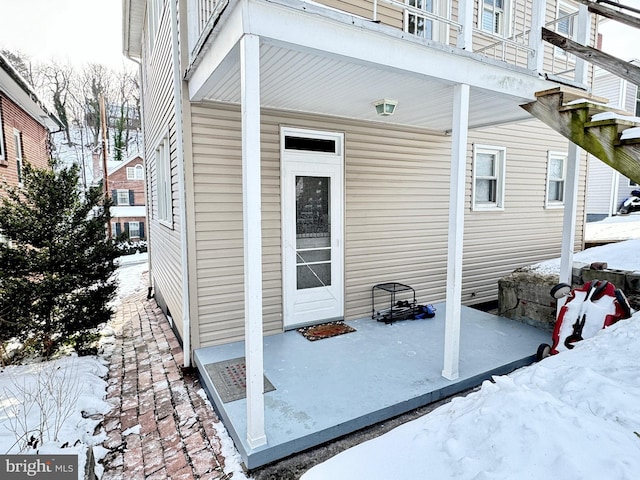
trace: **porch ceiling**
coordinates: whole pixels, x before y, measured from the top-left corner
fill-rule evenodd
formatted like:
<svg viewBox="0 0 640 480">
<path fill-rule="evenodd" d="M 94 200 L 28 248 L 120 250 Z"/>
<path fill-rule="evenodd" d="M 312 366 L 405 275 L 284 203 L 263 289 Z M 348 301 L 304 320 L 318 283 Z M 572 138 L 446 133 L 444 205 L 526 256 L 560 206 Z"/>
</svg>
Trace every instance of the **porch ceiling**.
<svg viewBox="0 0 640 480">
<path fill-rule="evenodd" d="M 355 62 L 318 52 L 304 51 L 263 40 L 261 44 L 261 107 L 418 127 L 443 132 L 451 130 L 452 122 L 453 82 L 412 72 L 405 72 L 387 67 Z M 527 97 L 512 97 L 472 87 L 470 98 L 469 124 L 472 128 L 533 118 L 518 106 L 527 102 Z M 240 68 L 239 49 L 237 44 L 225 58 L 207 83 L 213 86 L 203 96 L 202 100 L 240 104 Z M 394 115 L 386 117 L 377 116 L 373 103 L 383 98 L 397 100 L 398 104 Z"/>
<path fill-rule="evenodd" d="M 242 2 L 230 0 L 217 25 L 187 71 L 190 98 L 194 101 L 213 101 L 240 104 L 240 66 L 239 43 L 244 34 L 260 36 L 261 107 L 412 126 L 443 132 L 452 130 L 453 84 L 465 83 L 471 86 L 469 124 L 471 128 L 516 121 L 532 118 L 519 105 L 535 100 L 535 92 L 550 88 L 551 83 L 528 71 L 450 46 L 414 37 L 399 30 L 316 4 L 294 0 L 253 0 Z M 382 98 L 397 100 L 398 104 L 395 115 L 387 117 L 377 117 L 373 103 Z"/>
</svg>

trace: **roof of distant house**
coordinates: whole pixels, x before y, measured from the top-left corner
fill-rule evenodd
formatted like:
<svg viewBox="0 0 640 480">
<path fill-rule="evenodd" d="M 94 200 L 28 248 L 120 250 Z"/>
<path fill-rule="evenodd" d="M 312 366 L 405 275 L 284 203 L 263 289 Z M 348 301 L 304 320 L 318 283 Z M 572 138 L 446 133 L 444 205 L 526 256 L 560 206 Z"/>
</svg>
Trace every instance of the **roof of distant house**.
<svg viewBox="0 0 640 480">
<path fill-rule="evenodd" d="M 11 64 L 7 58 L 0 53 L 0 86 L 5 94 L 33 118 L 41 124 L 51 130 L 57 130 L 63 127 L 63 123 L 47 106 L 38 96 L 35 92 L 34 88 L 29 84 Z"/>
</svg>

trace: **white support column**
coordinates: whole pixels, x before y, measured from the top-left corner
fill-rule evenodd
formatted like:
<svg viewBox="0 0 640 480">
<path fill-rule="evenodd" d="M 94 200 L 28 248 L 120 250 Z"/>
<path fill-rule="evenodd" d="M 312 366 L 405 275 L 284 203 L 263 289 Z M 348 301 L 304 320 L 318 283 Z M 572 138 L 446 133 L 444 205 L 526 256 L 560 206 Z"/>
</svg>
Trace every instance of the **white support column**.
<svg viewBox="0 0 640 480">
<path fill-rule="evenodd" d="M 474 0 L 458 0 L 458 21 L 462 26 L 462 31 L 458 32 L 457 43 L 456 47 L 469 51 L 473 50 L 472 42 L 473 34 L 473 18 Z"/>
<path fill-rule="evenodd" d="M 562 248 L 561 255 L 560 275 L 559 282 L 564 283 L 571 284 L 572 277 L 575 231 L 577 214 L 576 209 L 577 205 L 581 150 L 574 143 L 569 143 L 569 150 L 567 164 L 563 226 Z"/>
<path fill-rule="evenodd" d="M 578 16 L 576 41 L 582 45 L 589 46 L 591 25 L 591 16 L 588 11 L 588 7 L 582 3 L 579 7 Z M 588 78 L 588 72 L 589 64 L 584 60 L 576 57 L 575 76 L 574 80 L 579 83 L 586 85 Z"/>
<path fill-rule="evenodd" d="M 259 37 L 255 35 L 245 35 L 240 41 L 242 141 L 243 230 L 244 246 L 245 337 L 245 351 L 247 395 L 247 442 L 252 449 L 266 444 L 264 404 L 262 290 L 261 176 L 260 125 L 260 78 Z"/>
<path fill-rule="evenodd" d="M 546 0 L 533 0 L 531 22 L 531 28 L 528 41 L 529 47 L 532 50 L 528 59 L 528 69 L 532 70 L 538 73 L 542 73 L 543 69 L 544 53 L 544 42 L 542 38 L 542 28 L 545 24 L 546 6 Z"/>
<path fill-rule="evenodd" d="M 469 98 L 470 86 L 465 84 L 454 85 L 452 144 L 452 155 L 450 185 L 447 273 L 444 359 L 443 377 L 452 380 L 457 379 L 459 375 L 459 357 L 461 302 L 463 249 L 465 190 L 465 176 L 467 160 L 468 119 L 469 111 Z"/>
</svg>

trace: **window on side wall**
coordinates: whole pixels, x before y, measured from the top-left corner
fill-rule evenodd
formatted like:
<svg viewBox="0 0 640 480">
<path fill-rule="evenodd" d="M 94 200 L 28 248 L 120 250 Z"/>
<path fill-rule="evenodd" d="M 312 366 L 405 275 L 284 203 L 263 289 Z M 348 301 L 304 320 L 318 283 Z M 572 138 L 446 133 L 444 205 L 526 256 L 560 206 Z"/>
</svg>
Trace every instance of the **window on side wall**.
<svg viewBox="0 0 640 480">
<path fill-rule="evenodd" d="M 577 15 L 578 11 L 577 7 L 559 1 L 557 8 L 555 30 L 559 34 L 571 39 L 575 40 L 577 32 Z M 567 53 L 562 49 L 558 47 L 554 47 L 554 52 L 556 56 L 567 57 Z"/>
<path fill-rule="evenodd" d="M 143 180 L 144 178 L 144 173 L 143 166 L 139 164 L 134 167 L 127 167 L 126 170 L 127 180 Z"/>
<path fill-rule="evenodd" d="M 4 132 L 4 126 L 2 116 L 2 104 L 0 98 L 0 165 L 8 165 L 7 158 L 5 151 Z"/>
<path fill-rule="evenodd" d="M 167 135 L 159 144 L 155 151 L 156 161 L 157 191 L 157 217 L 160 222 L 168 226 L 172 226 L 172 199 L 171 174 L 169 144 L 169 140 Z"/>
<path fill-rule="evenodd" d="M 434 29 L 434 22 L 426 17 L 421 15 L 414 10 L 405 10 L 405 28 L 407 32 L 420 37 L 428 39 L 433 39 Z M 423 10 L 427 12 L 434 13 L 434 6 L 435 0 L 405 0 L 406 4 L 417 9 Z"/>
<path fill-rule="evenodd" d="M 504 206 L 505 159 L 506 155 L 506 149 L 501 147 L 478 145 L 474 145 L 473 170 L 473 185 L 472 210 L 501 210 Z"/>
<path fill-rule="evenodd" d="M 549 207 L 560 207 L 564 206 L 565 196 L 566 171 L 567 163 L 567 153 L 549 152 L 548 156 L 547 179 L 547 186 L 546 205 Z"/>
<path fill-rule="evenodd" d="M 164 0 L 147 0 L 147 28 L 146 37 L 148 41 L 148 46 L 149 52 L 152 52 L 154 47 L 156 38 L 158 31 L 164 4 Z"/>
<path fill-rule="evenodd" d="M 509 0 L 480 0 L 482 3 L 482 12 L 480 20 L 480 28 L 484 31 L 496 35 L 506 37 L 509 35 L 508 28 L 508 12 Z"/>
<path fill-rule="evenodd" d="M 23 153 L 22 134 L 20 130 L 14 129 L 14 139 L 15 149 L 16 165 L 16 169 L 18 185 L 22 185 L 23 181 Z"/>
</svg>

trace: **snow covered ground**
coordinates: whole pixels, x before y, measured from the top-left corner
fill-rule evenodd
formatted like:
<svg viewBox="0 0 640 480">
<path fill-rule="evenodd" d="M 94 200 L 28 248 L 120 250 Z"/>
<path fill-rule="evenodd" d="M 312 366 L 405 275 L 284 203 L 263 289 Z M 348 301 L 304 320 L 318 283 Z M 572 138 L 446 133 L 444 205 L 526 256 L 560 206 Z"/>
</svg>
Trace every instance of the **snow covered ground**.
<svg viewBox="0 0 640 480">
<path fill-rule="evenodd" d="M 640 345 L 640 312 L 577 344 L 573 350 L 566 351 L 508 375 L 485 382 L 479 391 L 453 400 L 421 418 L 403 425 L 379 437 L 345 451 L 304 473 L 302 480 L 331 480 L 445 479 L 494 480 L 562 478 L 587 480 L 614 479 L 636 479 L 640 470 L 640 378 L 638 364 Z M 640 239 L 631 239 L 624 242 L 595 247 L 576 254 L 573 259 L 578 262 L 607 262 L 611 269 L 640 270 Z M 640 216 L 615 217 L 589 225 L 601 236 L 608 235 L 612 238 L 640 238 Z M 560 260 L 556 259 L 530 267 L 544 273 L 558 273 Z"/>
<path fill-rule="evenodd" d="M 480 390 L 442 406 L 426 416 L 403 425 L 382 436 L 352 448 L 313 468 L 303 475 L 302 480 L 319 480 L 458 479 L 488 480 L 564 478 L 569 479 L 636 479 L 640 470 L 640 378 L 637 359 L 640 348 L 640 313 L 630 319 L 622 321 L 591 338 L 578 343 L 573 350 L 564 352 L 507 376 L 495 377 L 493 382 L 486 381 Z"/>
<path fill-rule="evenodd" d="M 107 362 L 104 358 L 87 356 L 83 357 L 69 356 L 46 362 L 12 366 L 0 369 L 0 454 L 34 453 L 47 454 L 79 454 L 79 471 L 83 471 L 87 446 L 99 445 L 106 437 L 103 431 L 95 431 L 101 420 L 101 415 L 108 413 L 111 407 L 105 400 L 107 384 L 105 379 L 108 372 Z M 141 275 L 148 269 L 147 253 L 121 257 L 117 273 L 120 283 L 116 302 L 128 295 L 145 288 Z M 103 331 L 104 336 L 114 332 L 107 326 Z M 101 449 L 96 449 L 96 460 L 100 459 Z M 97 465 L 97 475 L 101 475 L 101 466 Z M 112 343 L 107 339 L 103 339 L 107 343 Z"/>
<path fill-rule="evenodd" d="M 640 212 L 635 212 L 628 215 L 620 215 L 606 218 L 600 221 L 586 223 L 585 228 L 585 237 L 586 241 L 591 242 L 599 241 L 600 242 L 625 240 L 635 238 L 640 238 Z"/>
</svg>

